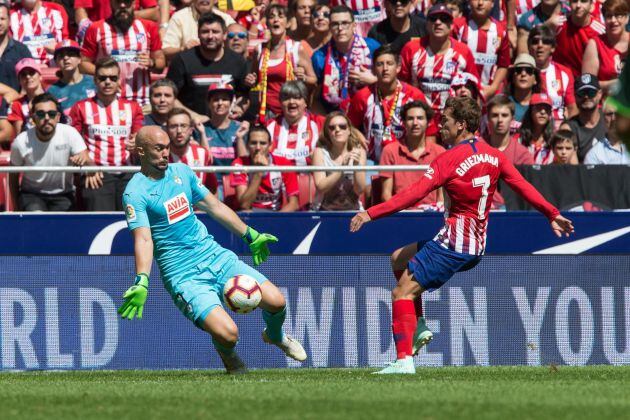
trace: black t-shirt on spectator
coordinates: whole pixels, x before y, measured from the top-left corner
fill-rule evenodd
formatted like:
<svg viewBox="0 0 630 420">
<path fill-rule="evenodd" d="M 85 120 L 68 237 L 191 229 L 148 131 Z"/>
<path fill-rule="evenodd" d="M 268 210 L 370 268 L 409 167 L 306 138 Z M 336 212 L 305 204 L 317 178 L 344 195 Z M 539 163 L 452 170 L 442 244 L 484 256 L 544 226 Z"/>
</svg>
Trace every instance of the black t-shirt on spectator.
<svg viewBox="0 0 630 420">
<path fill-rule="evenodd" d="M 567 122 L 571 129 L 576 135 L 578 143 L 578 148 L 577 153 L 579 162 L 583 162 L 586 155 L 595 143 L 604 139 L 607 135 L 607 129 L 603 113 L 600 110 L 600 119 L 596 126 L 592 128 L 588 128 L 582 125 L 577 115 Z"/>
<path fill-rule="evenodd" d="M 382 45 L 389 43 L 394 50 L 399 52 L 405 44 L 409 42 L 413 38 L 422 37 L 426 35 L 426 20 L 420 16 L 414 15 L 410 15 L 411 21 L 410 27 L 405 33 L 399 33 L 394 31 L 388 19 L 383 20 L 371 28 L 368 34 L 368 37 L 375 39 Z"/>
<path fill-rule="evenodd" d="M 9 38 L 6 48 L 0 57 L 0 83 L 7 85 L 19 92 L 21 89 L 17 76 L 15 73 L 15 67 L 18 61 L 24 58 L 33 58 L 27 46 L 19 42 Z"/>
<path fill-rule="evenodd" d="M 185 106 L 202 115 L 207 115 L 207 91 L 210 84 L 230 82 L 238 90 L 246 90 L 243 83 L 245 77 L 247 73 L 247 63 L 243 57 L 228 49 L 224 49 L 224 56 L 219 61 L 211 61 L 204 58 L 200 52 L 200 47 L 196 47 L 177 54 L 169 66 L 167 77 L 175 83 L 179 90 L 178 98 Z"/>
<path fill-rule="evenodd" d="M 0 99 L 0 119 L 6 119 L 8 115 L 8 109 L 7 104 L 1 96 Z"/>
</svg>

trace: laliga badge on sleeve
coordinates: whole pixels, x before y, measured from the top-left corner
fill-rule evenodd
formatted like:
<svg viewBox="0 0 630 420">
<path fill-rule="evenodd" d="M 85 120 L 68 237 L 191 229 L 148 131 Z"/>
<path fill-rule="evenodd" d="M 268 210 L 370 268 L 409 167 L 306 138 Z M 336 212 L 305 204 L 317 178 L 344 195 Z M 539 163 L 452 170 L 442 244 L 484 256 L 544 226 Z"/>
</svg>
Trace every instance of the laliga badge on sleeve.
<svg viewBox="0 0 630 420">
<path fill-rule="evenodd" d="M 127 204 L 125 211 L 127 221 L 130 222 L 134 221 L 136 218 L 135 208 L 130 204 Z"/>
</svg>

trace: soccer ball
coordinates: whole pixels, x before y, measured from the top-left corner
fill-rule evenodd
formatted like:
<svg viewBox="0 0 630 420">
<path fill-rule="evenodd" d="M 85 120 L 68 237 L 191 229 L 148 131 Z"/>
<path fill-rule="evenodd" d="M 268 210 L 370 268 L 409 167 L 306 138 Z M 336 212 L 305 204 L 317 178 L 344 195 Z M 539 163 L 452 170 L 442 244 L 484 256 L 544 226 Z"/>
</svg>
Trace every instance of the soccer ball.
<svg viewBox="0 0 630 420">
<path fill-rule="evenodd" d="M 241 274 L 230 278 L 226 283 L 223 290 L 226 304 L 235 312 L 241 314 L 249 313 L 257 308 L 262 298 L 262 293 L 258 283 L 252 276 Z"/>
</svg>

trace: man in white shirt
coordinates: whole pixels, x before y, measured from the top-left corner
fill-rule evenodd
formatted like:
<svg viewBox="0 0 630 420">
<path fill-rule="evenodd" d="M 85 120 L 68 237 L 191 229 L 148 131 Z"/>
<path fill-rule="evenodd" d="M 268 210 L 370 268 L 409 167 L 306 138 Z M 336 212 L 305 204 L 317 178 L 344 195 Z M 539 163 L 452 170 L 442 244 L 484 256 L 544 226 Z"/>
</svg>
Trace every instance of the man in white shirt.
<svg viewBox="0 0 630 420">
<path fill-rule="evenodd" d="M 626 165 L 630 164 L 630 154 L 626 145 L 623 143 L 618 131 L 618 123 L 617 118 L 610 104 L 606 103 L 603 110 L 608 128 L 607 137 L 595 143 L 586 155 L 583 163 L 587 165 Z"/>
<path fill-rule="evenodd" d="M 85 144 L 80 134 L 71 126 L 59 123 L 61 116 L 60 108 L 56 99 L 48 93 L 37 95 L 32 101 L 30 113 L 34 121 L 34 127 L 23 132 L 16 137 L 11 147 L 11 166 L 63 166 L 74 165 L 83 166 L 90 162 Z M 25 172 L 20 182 L 20 173 L 11 173 L 9 177 L 9 184 L 12 200 L 17 210 L 28 211 L 66 211 L 72 209 L 74 202 L 73 173 L 49 172 Z"/>
</svg>

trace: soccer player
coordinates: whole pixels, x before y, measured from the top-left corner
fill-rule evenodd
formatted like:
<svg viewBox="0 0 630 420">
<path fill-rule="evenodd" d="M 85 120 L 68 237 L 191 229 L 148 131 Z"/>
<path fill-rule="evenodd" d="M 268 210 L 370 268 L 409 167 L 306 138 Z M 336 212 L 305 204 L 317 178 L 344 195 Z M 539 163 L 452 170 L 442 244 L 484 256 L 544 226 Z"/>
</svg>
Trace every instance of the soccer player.
<svg viewBox="0 0 630 420">
<path fill-rule="evenodd" d="M 221 202 L 204 187 L 190 168 L 182 163 L 168 164 L 170 140 L 166 133 L 157 126 L 147 126 L 139 130 L 136 141 L 142 171 L 134 175 L 125 190 L 123 201 L 128 225 L 133 235 L 137 273 L 134 284 L 124 294 L 124 302 L 118 311 L 125 319 L 141 318 L 147 297 L 152 259 L 155 255 L 165 287 L 180 311 L 199 328 L 209 333 L 228 373 L 245 373 L 246 367 L 235 351 L 238 338 L 238 327 L 222 306 L 224 283 L 236 274 L 246 274 L 255 278 L 260 285 L 262 292 L 261 306 L 266 327 L 262 334 L 264 341 L 278 346 L 288 356 L 301 362 L 308 358 L 301 345 L 281 330 L 286 314 L 286 301 L 279 289 L 261 273 L 245 264 L 231 251 L 220 246 L 207 231 L 205 226 L 194 214 L 193 205 L 207 213 L 225 227 L 249 244 L 255 266 L 263 262 L 269 257 L 268 243 L 278 242 L 271 234 L 261 234 L 244 223 L 234 212 Z"/>
<path fill-rule="evenodd" d="M 480 117 L 480 107 L 472 98 L 448 98 L 441 119 L 440 128 L 442 139 L 453 147 L 433 161 L 421 180 L 404 190 L 387 201 L 354 216 L 350 224 L 350 232 L 356 232 L 367 222 L 381 218 L 407 208 L 438 187 L 444 188 L 450 198 L 450 202 L 444 226 L 435 237 L 418 251 L 418 243 L 413 243 L 394 251 L 391 262 L 406 261 L 406 267 L 392 293 L 393 305 L 392 327 L 397 354 L 397 360 L 377 374 L 414 374 L 415 370 L 412 354 L 413 336 L 417 326 L 417 320 L 413 301 L 424 292 L 438 289 L 457 272 L 468 270 L 478 264 L 484 252 L 489 211 L 493 196 L 500 178 L 548 218 L 552 229 L 557 236 L 574 232 L 572 222 L 564 217 L 530 184 L 520 174 L 501 152 L 475 137 Z"/>
</svg>

